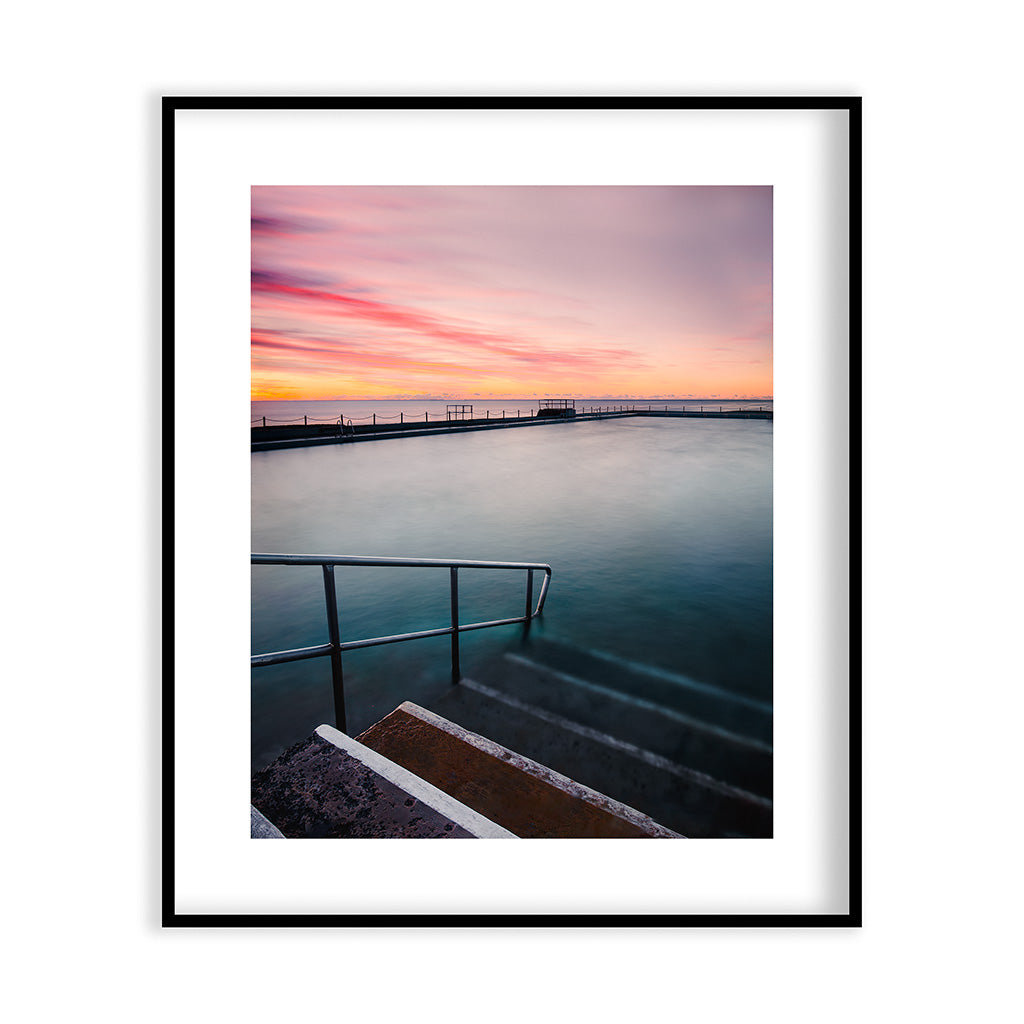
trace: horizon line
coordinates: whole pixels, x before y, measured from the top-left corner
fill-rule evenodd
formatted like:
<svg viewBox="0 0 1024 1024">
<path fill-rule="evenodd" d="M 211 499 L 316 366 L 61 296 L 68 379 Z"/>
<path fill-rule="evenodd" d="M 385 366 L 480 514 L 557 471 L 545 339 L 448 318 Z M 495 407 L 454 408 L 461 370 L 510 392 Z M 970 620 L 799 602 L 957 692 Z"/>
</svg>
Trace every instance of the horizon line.
<svg viewBox="0 0 1024 1024">
<path fill-rule="evenodd" d="M 334 396 L 327 398 L 315 398 L 299 396 L 284 398 L 262 398 L 250 397 L 250 402 L 330 402 L 353 401 L 363 402 L 384 401 L 407 401 L 412 402 L 431 401 L 469 402 L 474 401 L 534 401 L 555 398 L 565 398 L 571 400 L 660 401 L 693 401 L 697 400 L 746 401 L 773 401 L 773 395 L 660 395 L 648 396 L 626 395 L 566 395 L 562 393 L 543 393 L 530 396 L 438 395 L 427 394 L 407 396 Z"/>
</svg>

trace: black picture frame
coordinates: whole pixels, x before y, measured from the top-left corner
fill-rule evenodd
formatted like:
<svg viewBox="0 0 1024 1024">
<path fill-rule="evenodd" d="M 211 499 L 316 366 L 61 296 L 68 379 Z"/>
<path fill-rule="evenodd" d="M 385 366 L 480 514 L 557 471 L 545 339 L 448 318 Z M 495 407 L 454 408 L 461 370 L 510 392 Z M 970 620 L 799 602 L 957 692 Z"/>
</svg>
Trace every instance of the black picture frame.
<svg viewBox="0 0 1024 1024">
<path fill-rule="evenodd" d="M 170 928 L 251 927 L 324 928 L 554 928 L 859 927 L 862 923 L 862 790 L 861 567 L 861 384 L 862 100 L 853 96 L 567 97 L 492 96 L 353 97 L 167 96 L 162 99 L 162 182 L 163 392 L 165 413 L 162 451 L 164 526 L 162 753 L 162 925 Z M 849 593 L 841 596 L 848 602 L 849 688 L 847 719 L 849 802 L 847 866 L 847 913 L 702 913 L 486 914 L 382 913 L 377 914 L 239 913 L 180 913 L 176 901 L 176 764 L 175 755 L 176 675 L 175 566 L 178 555 L 174 531 L 176 488 L 176 325 L 176 114 L 181 111 L 216 111 L 391 110 L 399 108 L 427 111 L 483 110 L 679 110 L 730 111 L 835 110 L 849 115 L 845 157 L 848 180 L 848 237 L 845 254 L 848 264 L 848 350 L 844 355 L 848 378 L 849 421 L 840 425 L 848 459 Z"/>
</svg>

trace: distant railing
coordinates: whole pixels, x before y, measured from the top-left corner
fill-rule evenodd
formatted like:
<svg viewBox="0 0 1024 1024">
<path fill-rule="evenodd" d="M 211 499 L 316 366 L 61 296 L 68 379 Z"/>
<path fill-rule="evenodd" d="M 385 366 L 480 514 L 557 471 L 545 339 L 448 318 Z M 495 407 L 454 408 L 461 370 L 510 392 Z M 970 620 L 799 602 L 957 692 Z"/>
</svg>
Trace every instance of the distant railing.
<svg viewBox="0 0 1024 1024">
<path fill-rule="evenodd" d="M 409 559 L 386 557 L 260 554 L 251 554 L 252 565 L 318 565 L 322 567 L 328 626 L 329 643 L 251 656 L 251 667 L 259 667 L 329 656 L 331 660 L 336 727 L 343 732 L 347 732 L 341 652 L 357 649 L 450 634 L 452 681 L 456 684 L 461 677 L 459 649 L 459 634 L 467 631 L 528 622 L 542 613 L 552 573 L 548 564 L 493 561 Z M 428 567 L 450 568 L 450 626 L 401 634 L 346 641 L 340 639 L 334 569 L 337 565 L 350 566 Z M 459 619 L 458 573 L 460 569 L 501 569 L 525 571 L 527 575 L 525 613 L 518 617 L 464 624 Z M 536 607 L 532 607 L 534 572 L 544 572 Z"/>
<path fill-rule="evenodd" d="M 703 403 L 619 403 L 602 405 L 577 403 L 571 400 L 541 400 L 537 410 L 520 408 L 496 410 L 485 409 L 482 416 L 474 415 L 473 406 L 448 405 L 443 420 L 440 413 L 436 411 L 434 421 L 430 420 L 429 411 L 425 411 L 420 418 L 415 412 L 380 413 L 374 412 L 356 416 L 341 416 L 317 417 L 306 415 L 284 418 L 261 416 L 251 417 L 251 428 L 283 426 L 319 426 L 338 423 L 343 419 L 345 427 L 388 425 L 393 422 L 399 425 L 412 425 L 461 421 L 502 420 L 535 420 L 541 410 L 574 408 L 579 416 L 599 416 L 608 414 L 683 413 L 690 415 L 713 413 L 743 413 L 772 411 L 764 404 L 722 405 L 709 400 Z"/>
</svg>

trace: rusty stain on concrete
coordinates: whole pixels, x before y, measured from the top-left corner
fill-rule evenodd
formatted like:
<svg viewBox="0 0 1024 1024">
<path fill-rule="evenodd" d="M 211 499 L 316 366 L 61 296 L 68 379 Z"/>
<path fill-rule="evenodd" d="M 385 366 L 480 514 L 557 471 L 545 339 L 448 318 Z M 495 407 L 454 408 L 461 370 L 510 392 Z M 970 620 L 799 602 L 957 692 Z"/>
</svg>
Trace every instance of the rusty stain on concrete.
<svg viewBox="0 0 1024 1024">
<path fill-rule="evenodd" d="M 387 757 L 522 838 L 679 838 L 678 834 L 662 826 L 640 812 L 592 790 L 411 703 L 407 702 L 360 735 L 357 740 Z"/>
</svg>

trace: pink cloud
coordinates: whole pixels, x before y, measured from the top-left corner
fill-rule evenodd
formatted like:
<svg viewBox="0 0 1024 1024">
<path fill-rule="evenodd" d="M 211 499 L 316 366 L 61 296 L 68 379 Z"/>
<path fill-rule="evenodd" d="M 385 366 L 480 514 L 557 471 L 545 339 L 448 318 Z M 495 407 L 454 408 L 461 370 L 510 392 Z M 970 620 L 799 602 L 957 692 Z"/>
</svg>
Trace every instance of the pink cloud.
<svg viewBox="0 0 1024 1024">
<path fill-rule="evenodd" d="M 254 292 L 310 304 L 317 309 L 327 309 L 331 314 L 345 318 L 422 335 L 494 354 L 506 356 L 523 363 L 570 367 L 605 366 L 611 361 L 638 366 L 645 365 L 631 350 L 598 348 L 576 350 L 548 350 L 526 339 L 515 339 L 482 329 L 460 326 L 456 321 L 448 320 L 402 306 L 291 284 L 277 276 L 258 271 L 253 276 L 252 288 Z"/>
</svg>

